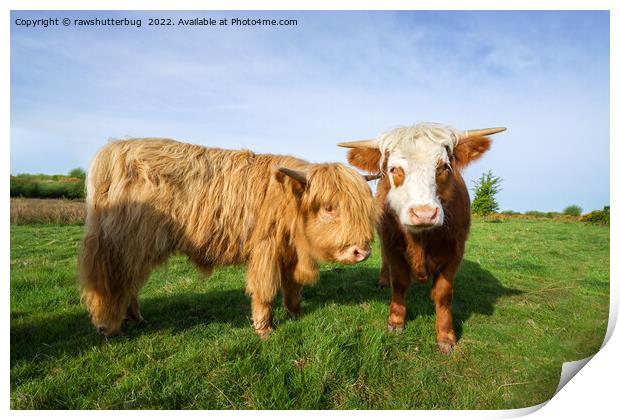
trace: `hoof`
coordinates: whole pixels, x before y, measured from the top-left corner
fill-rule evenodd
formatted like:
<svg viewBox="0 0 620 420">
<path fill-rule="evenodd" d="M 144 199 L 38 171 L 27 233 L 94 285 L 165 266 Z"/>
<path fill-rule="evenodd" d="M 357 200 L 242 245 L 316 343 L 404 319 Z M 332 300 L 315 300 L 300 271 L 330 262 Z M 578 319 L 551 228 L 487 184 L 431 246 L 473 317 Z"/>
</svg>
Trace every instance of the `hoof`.
<svg viewBox="0 0 620 420">
<path fill-rule="evenodd" d="M 264 328 L 255 330 L 258 335 L 261 339 L 267 339 L 272 332 L 273 330 L 274 329 L 270 327 L 268 328 Z"/>
<path fill-rule="evenodd" d="M 298 319 L 302 317 L 302 312 L 303 311 L 299 310 L 295 312 L 288 311 L 288 314 L 291 319 Z"/>
<path fill-rule="evenodd" d="M 404 327 L 403 325 L 393 325 L 389 323 L 388 322 L 387 328 L 389 333 L 393 333 L 394 332 L 398 333 L 402 331 Z"/>
<path fill-rule="evenodd" d="M 451 343 L 450 341 L 445 340 L 437 342 L 438 346 L 438 347 L 441 353 L 445 354 L 449 354 L 454 351 L 455 343 Z"/>
<path fill-rule="evenodd" d="M 120 330 L 110 331 L 105 327 L 101 326 L 97 328 L 98 332 L 103 335 L 106 339 L 111 338 L 118 337 L 122 335 L 122 333 Z"/>
</svg>

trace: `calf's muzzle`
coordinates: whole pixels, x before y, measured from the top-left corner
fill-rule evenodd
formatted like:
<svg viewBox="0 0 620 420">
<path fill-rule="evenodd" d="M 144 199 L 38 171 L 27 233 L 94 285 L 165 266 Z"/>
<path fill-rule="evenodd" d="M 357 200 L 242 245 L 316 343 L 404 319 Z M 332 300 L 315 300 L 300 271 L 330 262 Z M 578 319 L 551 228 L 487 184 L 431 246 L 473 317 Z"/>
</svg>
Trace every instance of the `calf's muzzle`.
<svg viewBox="0 0 620 420">
<path fill-rule="evenodd" d="M 340 262 L 347 264 L 353 264 L 358 263 L 364 261 L 369 257 L 371 253 L 371 249 L 370 244 L 364 244 L 363 246 L 353 245 L 346 247 L 343 251 L 341 255 Z"/>
<path fill-rule="evenodd" d="M 423 205 L 410 208 L 408 212 L 410 224 L 418 227 L 431 226 L 435 225 L 438 220 L 439 216 L 439 208 L 427 205 Z"/>
</svg>

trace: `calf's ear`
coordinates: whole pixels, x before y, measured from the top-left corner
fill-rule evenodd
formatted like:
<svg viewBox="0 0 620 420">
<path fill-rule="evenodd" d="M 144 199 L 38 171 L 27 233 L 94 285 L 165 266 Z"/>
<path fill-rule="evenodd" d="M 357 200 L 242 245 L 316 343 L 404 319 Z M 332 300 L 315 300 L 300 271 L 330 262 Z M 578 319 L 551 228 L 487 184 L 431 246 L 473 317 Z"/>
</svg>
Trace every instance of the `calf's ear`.
<svg viewBox="0 0 620 420">
<path fill-rule="evenodd" d="M 478 136 L 474 137 L 470 137 L 462 139 L 459 142 L 453 149 L 455 163 L 458 168 L 462 168 L 468 165 L 469 163 L 478 159 L 490 148 L 492 140 L 490 138 L 482 136 Z"/>
<path fill-rule="evenodd" d="M 363 147 L 358 147 L 350 150 L 347 155 L 347 159 L 350 164 L 362 170 L 372 173 L 376 173 L 380 172 L 379 161 L 380 163 L 381 153 L 379 149 Z"/>
</svg>

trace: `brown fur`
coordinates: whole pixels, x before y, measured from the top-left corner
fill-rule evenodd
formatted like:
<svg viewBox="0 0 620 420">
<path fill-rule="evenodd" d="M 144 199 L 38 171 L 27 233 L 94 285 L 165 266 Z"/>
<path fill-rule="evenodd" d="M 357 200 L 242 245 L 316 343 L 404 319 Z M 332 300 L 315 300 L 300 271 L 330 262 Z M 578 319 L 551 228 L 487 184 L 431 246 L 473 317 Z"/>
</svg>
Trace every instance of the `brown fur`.
<svg viewBox="0 0 620 420">
<path fill-rule="evenodd" d="M 486 151 L 490 149 L 491 143 L 491 139 L 487 137 L 472 137 L 461 140 L 454 149 L 454 161 L 457 167 L 461 169 L 468 165 L 471 162 L 481 157 Z"/>
<path fill-rule="evenodd" d="M 426 282 L 430 277 L 434 278 L 431 297 L 435 303 L 436 315 L 436 334 L 439 347 L 442 352 L 450 352 L 456 343 L 451 314 L 452 283 L 462 260 L 470 225 L 470 201 L 466 186 L 460 172 L 468 163 L 480 157 L 490 148 L 491 140 L 486 137 L 474 137 L 460 142 L 454 149 L 454 154 L 451 158 L 451 170 L 443 165 L 438 166 L 436 175 L 437 189 L 445 214 L 444 222 L 442 226 L 415 234 L 408 231 L 400 222 L 397 215 L 392 211 L 386 198 L 391 186 L 387 177 L 382 177 L 377 188 L 377 201 L 383 213 L 378 229 L 381 241 L 383 263 L 380 276 L 380 285 L 385 286 L 392 284 L 392 298 L 389 311 L 388 326 L 390 330 L 403 328 L 406 316 L 405 295 L 408 288 L 413 281 Z M 379 168 L 379 161 L 376 157 L 378 150 L 366 148 L 357 148 L 349 151 L 349 162 L 355 166 L 373 173 L 387 170 L 387 167 Z"/>
<path fill-rule="evenodd" d="M 364 247 L 372 240 L 376 212 L 369 187 L 357 172 L 340 164 L 313 164 L 291 157 L 203 147 L 164 139 L 136 139 L 110 142 L 98 152 L 90 168 L 88 181 L 86 234 L 83 240 L 79 260 L 79 268 L 83 299 L 91 314 L 93 323 L 107 335 L 119 334 L 123 318 L 138 322 L 142 320 L 138 306 L 138 294 L 155 266 L 164 262 L 175 251 L 183 253 L 206 274 L 216 266 L 247 263 L 247 292 L 252 298 L 253 322 L 258 333 L 265 334 L 271 330 L 271 304 L 278 289 L 283 287 L 286 308 L 293 314 L 299 313 L 299 291 L 302 285 L 312 283 L 318 277 L 318 260 L 341 260 L 344 247 L 356 244 Z M 302 183 L 277 170 L 280 165 L 306 173 L 308 183 Z"/>
</svg>

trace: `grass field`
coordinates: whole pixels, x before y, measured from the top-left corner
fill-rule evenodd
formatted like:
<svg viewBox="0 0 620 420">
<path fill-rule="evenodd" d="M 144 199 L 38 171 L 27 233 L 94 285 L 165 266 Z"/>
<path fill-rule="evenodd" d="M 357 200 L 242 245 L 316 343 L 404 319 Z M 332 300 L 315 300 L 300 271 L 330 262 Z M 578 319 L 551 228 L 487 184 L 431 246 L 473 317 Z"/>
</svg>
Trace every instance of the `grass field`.
<svg viewBox="0 0 620 420">
<path fill-rule="evenodd" d="M 537 404 L 550 398 L 557 386 L 562 362 L 587 357 L 599 349 L 606 330 L 609 298 L 609 228 L 573 222 L 510 220 L 474 222 L 465 259 L 455 285 L 454 309 L 455 326 L 460 340 L 454 353 L 445 357 L 436 350 L 434 334 L 434 311 L 429 297 L 430 285 L 419 285 L 409 290 L 407 327 L 401 333 L 387 334 L 386 322 L 389 291 L 376 288 L 380 259 L 377 243 L 372 258 L 357 266 L 324 265 L 319 283 L 302 291 L 304 317 L 290 321 L 279 302 L 275 312 L 276 330 L 268 340 L 260 340 L 251 328 L 249 300 L 244 294 L 243 267 L 220 268 L 205 282 L 183 257 L 175 257 L 153 275 L 142 293 L 142 313 L 150 323 L 144 328 L 132 327 L 124 337 L 107 341 L 96 333 L 80 303 L 76 282 L 76 250 L 83 231 L 82 226 L 16 225 L 11 226 L 11 407 L 15 409 L 48 408 L 322 408 L 468 409 L 517 408 Z"/>
</svg>

